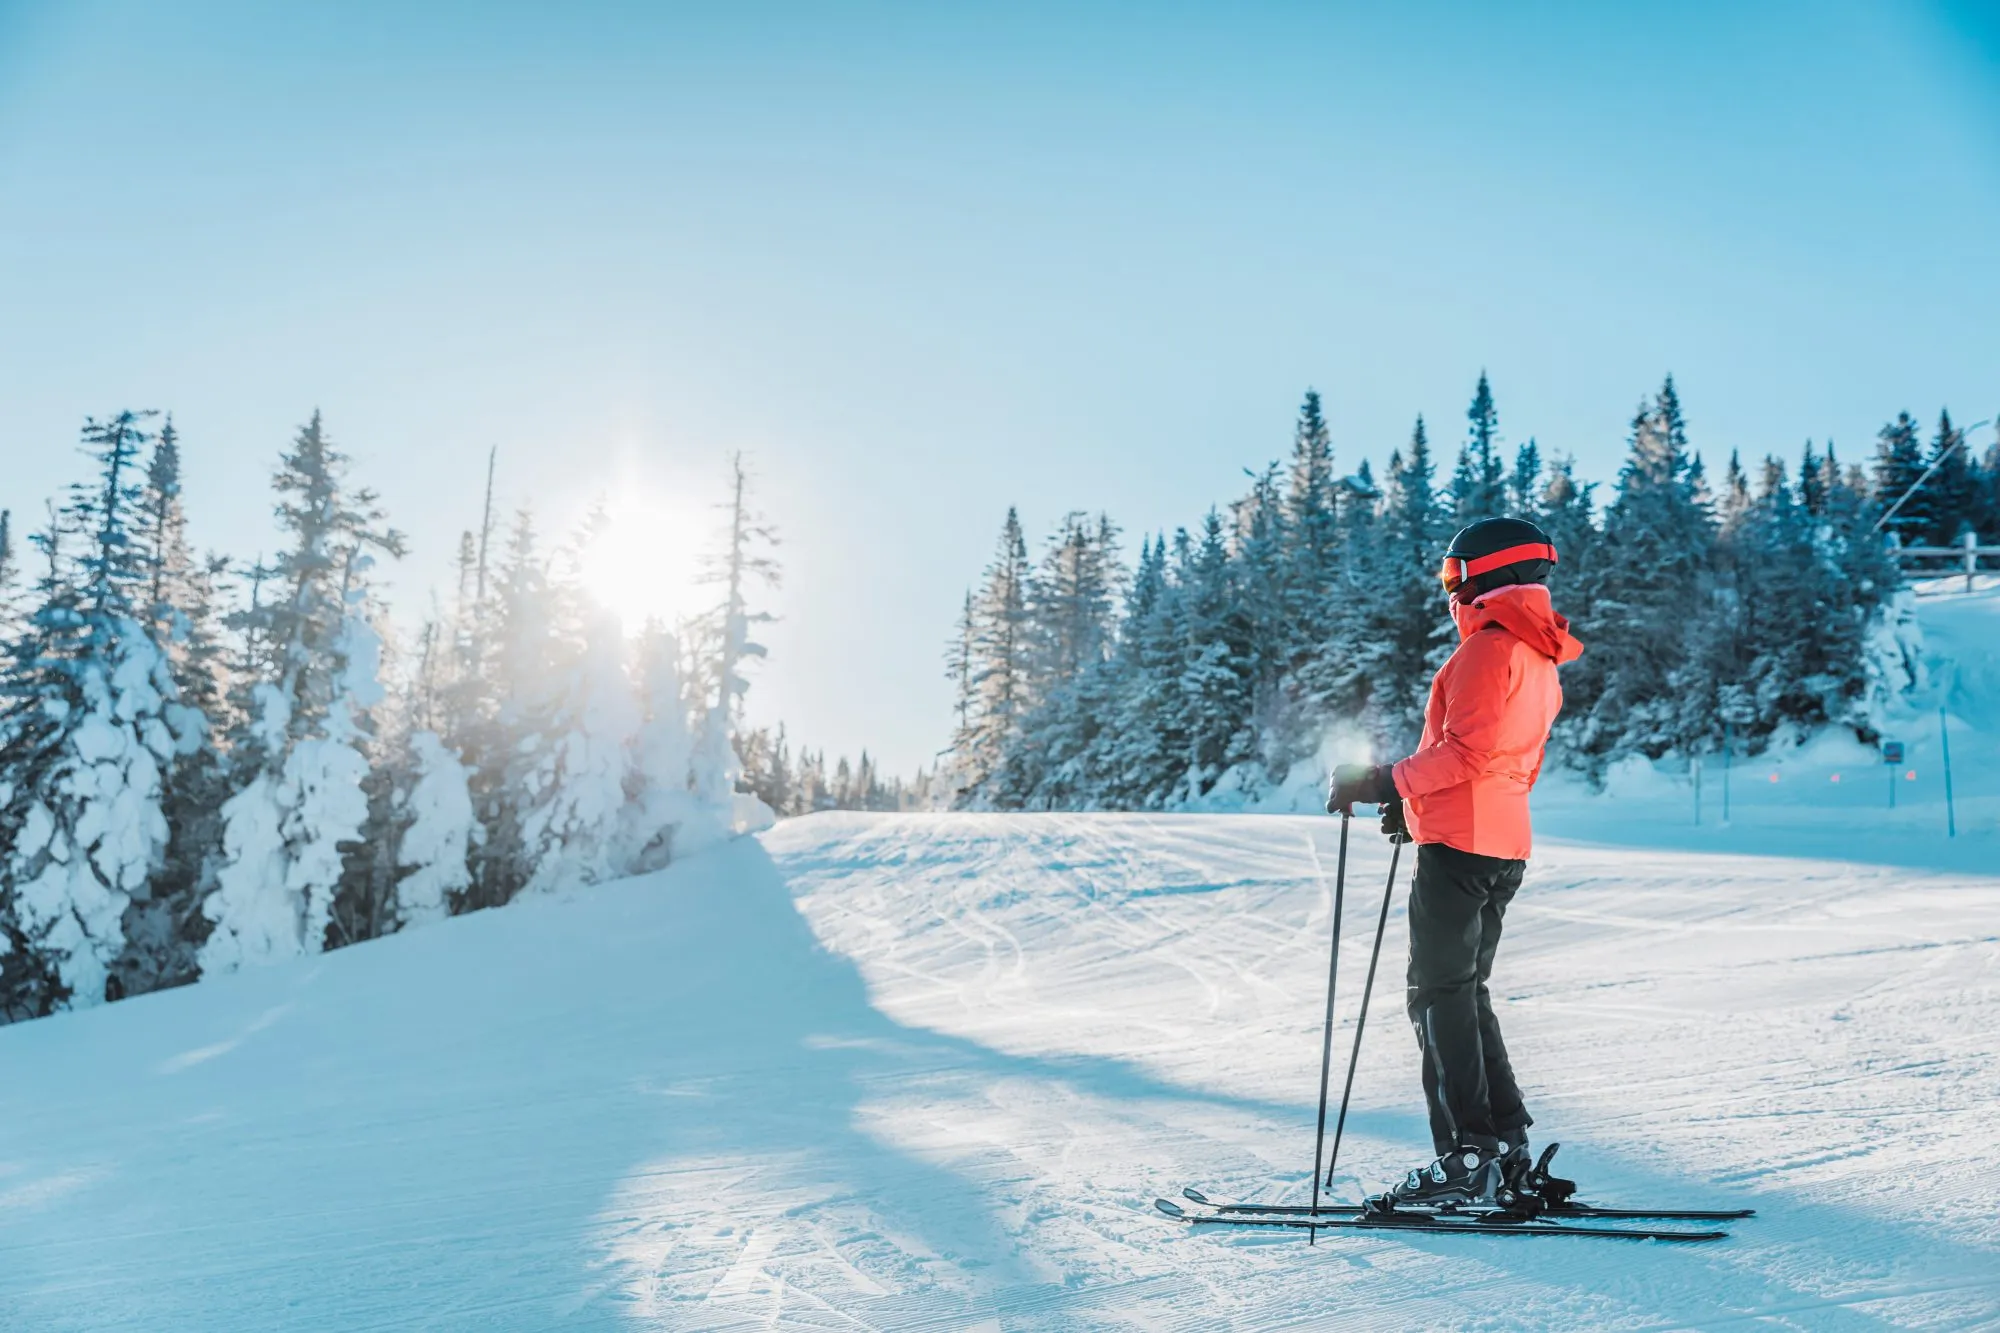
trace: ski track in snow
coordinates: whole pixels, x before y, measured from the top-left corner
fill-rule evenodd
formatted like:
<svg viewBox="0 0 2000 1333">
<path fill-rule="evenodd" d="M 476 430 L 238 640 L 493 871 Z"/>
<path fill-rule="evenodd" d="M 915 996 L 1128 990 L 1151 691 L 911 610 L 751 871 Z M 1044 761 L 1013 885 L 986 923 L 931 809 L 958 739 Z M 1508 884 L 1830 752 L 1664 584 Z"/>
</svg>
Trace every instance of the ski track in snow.
<svg viewBox="0 0 2000 1333">
<path fill-rule="evenodd" d="M 2000 1177 L 1988 1128 L 2000 1081 L 2000 879 L 1876 865 L 1545 841 L 1510 913 L 1494 990 L 1542 1141 L 1564 1141 L 1559 1163 L 1600 1201 L 1758 1207 L 1728 1241 L 1701 1248 L 1570 1240 L 1193 1230 L 1158 1217 L 1150 1200 L 1186 1185 L 1277 1201 L 1307 1197 L 1338 823 L 1327 818 L 1244 816 L 812 816 L 641 879 L 446 922 L 383 942 L 0 1032 L 0 1330 L 553 1329 L 1969 1328 L 2000 1325 Z M 1400 1010 L 1409 855 L 1403 856 L 1335 1195 L 1383 1184 L 1426 1155 L 1415 1048 Z M 1389 849 L 1357 821 L 1346 888 L 1335 1093 L 1368 959 Z"/>
</svg>

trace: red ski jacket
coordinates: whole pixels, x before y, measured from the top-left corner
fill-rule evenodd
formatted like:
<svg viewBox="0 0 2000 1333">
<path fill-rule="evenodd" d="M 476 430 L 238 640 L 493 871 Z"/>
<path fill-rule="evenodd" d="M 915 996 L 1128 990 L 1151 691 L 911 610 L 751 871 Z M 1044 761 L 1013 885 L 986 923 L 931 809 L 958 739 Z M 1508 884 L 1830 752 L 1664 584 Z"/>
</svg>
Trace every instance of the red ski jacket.
<svg viewBox="0 0 2000 1333">
<path fill-rule="evenodd" d="M 1442 843 L 1466 852 L 1508 859 L 1527 859 L 1532 846 L 1529 793 L 1538 776 L 1549 731 L 1563 703 L 1556 667 L 1579 657 L 1583 646 L 1570 634 L 1568 621 L 1553 610 L 1548 589 L 1541 585 L 1512 585 L 1487 592 L 1469 603 L 1453 602 L 1452 613 L 1461 637 L 1460 645 L 1436 674 L 1429 694 L 1420 749 L 1394 766 L 1393 775 L 1415 843 Z"/>
</svg>

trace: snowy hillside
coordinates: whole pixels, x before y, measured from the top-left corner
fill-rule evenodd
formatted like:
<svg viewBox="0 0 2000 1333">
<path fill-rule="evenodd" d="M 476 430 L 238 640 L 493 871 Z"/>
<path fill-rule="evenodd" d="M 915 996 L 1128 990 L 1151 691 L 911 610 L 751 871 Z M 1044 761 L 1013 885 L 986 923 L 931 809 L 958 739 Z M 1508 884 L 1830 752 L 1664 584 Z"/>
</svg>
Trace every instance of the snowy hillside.
<svg viewBox="0 0 2000 1333">
<path fill-rule="evenodd" d="M 1542 1139 L 1561 1138 L 1564 1162 L 1600 1199 L 1755 1205 L 1733 1240 L 1694 1250 L 1585 1241 L 1343 1235 L 1310 1248 L 1293 1235 L 1191 1233 L 1154 1215 L 1149 1200 L 1186 1183 L 1289 1199 L 1306 1190 L 1335 822 L 1321 817 L 823 816 L 797 820 L 649 877 L 467 917 L 339 952 L 0 1031 L 0 1327 L 26 1329 L 751 1328 L 1400 1327 L 1962 1327 L 2000 1319 L 2000 1171 L 1991 1152 L 1990 1109 L 2000 1095 L 2000 879 L 1878 866 L 1572 844 L 1546 845 L 1510 920 L 1499 994 Z M 1423 1153 L 1414 1048 L 1398 1015 L 1401 911 L 1395 912 L 1360 1075 L 1341 1192 L 1384 1181 Z M 1342 1028 L 1351 1020 L 1387 856 L 1362 837 L 1350 883 Z"/>
</svg>

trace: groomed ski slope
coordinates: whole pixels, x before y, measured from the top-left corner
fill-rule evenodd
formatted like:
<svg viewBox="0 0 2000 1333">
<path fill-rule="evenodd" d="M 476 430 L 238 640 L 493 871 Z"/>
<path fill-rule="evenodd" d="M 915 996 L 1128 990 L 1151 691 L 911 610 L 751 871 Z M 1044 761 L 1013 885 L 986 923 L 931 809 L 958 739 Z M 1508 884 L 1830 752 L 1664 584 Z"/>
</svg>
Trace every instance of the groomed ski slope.
<svg viewBox="0 0 2000 1333">
<path fill-rule="evenodd" d="M 1546 841 L 1509 921 L 1498 996 L 1543 1136 L 1600 1201 L 1757 1206 L 1732 1239 L 1706 1248 L 1532 1239 L 1192 1232 L 1154 1214 L 1151 1198 L 1196 1182 L 1216 1192 L 1295 1200 L 1306 1193 L 1337 821 L 1320 816 L 819 816 L 698 856 L 662 874 L 475 915 L 324 957 L 0 1031 L 0 1328 L 30 1330 L 965 1328 L 1963 1328 L 2000 1323 L 2000 1190 L 1993 1124 L 2000 1088 L 2000 879 L 1889 866 Z M 1414 1045 L 1398 1013 L 1404 884 L 1399 884 L 1340 1177 L 1343 1195 L 1384 1182 L 1423 1154 Z M 1357 820 L 1343 960 L 1342 1047 L 1357 1003 L 1388 850 Z"/>
</svg>

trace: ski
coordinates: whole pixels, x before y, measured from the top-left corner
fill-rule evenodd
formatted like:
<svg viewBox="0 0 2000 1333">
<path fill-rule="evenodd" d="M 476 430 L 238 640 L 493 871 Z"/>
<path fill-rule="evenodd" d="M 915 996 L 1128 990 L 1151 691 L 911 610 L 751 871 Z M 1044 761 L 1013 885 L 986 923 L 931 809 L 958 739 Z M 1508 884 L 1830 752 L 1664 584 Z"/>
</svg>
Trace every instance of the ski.
<svg viewBox="0 0 2000 1333">
<path fill-rule="evenodd" d="M 1560 1236 L 1587 1236 L 1616 1239 L 1697 1242 L 1725 1239 L 1729 1233 L 1719 1230 L 1684 1230 L 1602 1226 L 1584 1226 L 1551 1221 L 1496 1221 L 1473 1217 L 1446 1221 L 1448 1215 L 1407 1213 L 1380 1215 L 1348 1213 L 1328 1218 L 1324 1207 L 1319 1215 L 1258 1215 L 1190 1212 L 1174 1202 L 1163 1198 L 1154 1200 L 1156 1208 L 1167 1217 L 1193 1225 L 1224 1225 L 1302 1228 L 1316 1230 L 1369 1230 L 1453 1234 Z"/>
<path fill-rule="evenodd" d="M 1650 1209 L 1611 1207 L 1568 1202 L 1544 1208 L 1535 1216 L 1605 1220 L 1636 1219 L 1694 1221 L 1723 1221 L 1744 1219 L 1755 1215 L 1755 1209 Z M 1241 1216 L 1304 1216 L 1313 1212 L 1309 1204 L 1259 1204 L 1213 1199 L 1194 1187 L 1183 1190 L 1184 1199 L 1223 1214 Z M 1449 1210 L 1417 1209 L 1405 1206 L 1398 1209 L 1414 1215 L 1481 1218 L 1506 1215 L 1507 1210 L 1491 1206 L 1454 1208 Z M 1364 1212 L 1363 1205 L 1322 1203 L 1319 1209 L 1320 1215 L 1349 1216 Z"/>
</svg>

